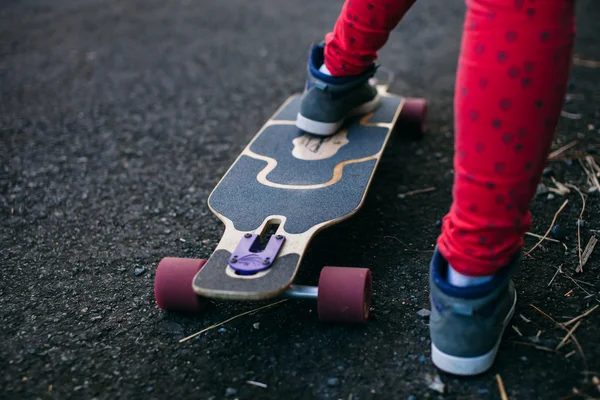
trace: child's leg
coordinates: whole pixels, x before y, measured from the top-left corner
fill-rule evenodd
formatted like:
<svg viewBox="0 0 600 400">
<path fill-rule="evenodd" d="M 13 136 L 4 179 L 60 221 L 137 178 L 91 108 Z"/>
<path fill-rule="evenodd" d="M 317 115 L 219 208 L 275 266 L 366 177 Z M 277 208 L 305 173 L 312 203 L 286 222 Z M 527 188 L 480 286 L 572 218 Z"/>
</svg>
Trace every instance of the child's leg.
<svg viewBox="0 0 600 400">
<path fill-rule="evenodd" d="M 467 0 L 468 9 L 465 24 L 455 94 L 455 121 L 456 125 L 454 199 L 450 212 L 445 218 L 436 253 L 431 262 L 430 288 L 432 311 L 430 322 L 433 363 L 441 369 L 458 375 L 476 375 L 488 369 L 495 358 L 502 334 L 514 312 L 517 295 L 511 280 L 523 242 L 523 235 L 532 223 L 528 208 L 545 164 L 564 97 L 569 73 L 574 34 L 574 0 Z M 490 281 L 480 284 L 462 281 L 463 285 L 452 283 L 453 272 L 460 278 L 490 276 Z"/>
<path fill-rule="evenodd" d="M 455 115 L 456 131 L 455 154 L 454 203 L 444 221 L 442 234 L 438 242 L 440 251 L 456 271 L 471 276 L 492 275 L 522 248 L 524 234 L 531 226 L 529 206 L 545 164 L 564 97 L 568 79 L 574 33 L 574 0 L 548 0 L 535 2 L 530 0 L 500 1 L 467 0 L 468 7 L 455 91 Z"/>
<path fill-rule="evenodd" d="M 356 75 L 365 71 L 374 61 L 377 57 L 377 53 L 386 43 L 391 32 L 415 1 L 416 0 L 346 0 L 335 26 L 334 31 L 326 35 L 325 64 L 333 76 Z"/>
</svg>

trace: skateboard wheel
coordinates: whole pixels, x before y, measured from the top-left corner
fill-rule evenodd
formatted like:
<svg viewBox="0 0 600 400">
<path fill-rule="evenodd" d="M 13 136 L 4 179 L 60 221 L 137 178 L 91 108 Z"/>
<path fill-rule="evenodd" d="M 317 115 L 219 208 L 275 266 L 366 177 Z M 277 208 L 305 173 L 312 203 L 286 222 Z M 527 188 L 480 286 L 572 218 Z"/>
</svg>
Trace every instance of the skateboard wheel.
<svg viewBox="0 0 600 400">
<path fill-rule="evenodd" d="M 190 313 L 200 313 L 208 303 L 208 300 L 198 296 L 193 289 L 192 284 L 194 278 L 197 272 L 203 267 L 207 260 L 200 259 L 171 258 L 167 257 L 162 259 L 157 267 L 154 284 L 155 299 L 159 308 L 168 311 Z"/>
<path fill-rule="evenodd" d="M 425 99 L 417 98 L 406 98 L 405 103 L 402 108 L 400 116 L 401 122 L 410 129 L 419 135 L 425 132 L 425 123 L 427 111 L 427 102 Z"/>
<path fill-rule="evenodd" d="M 317 305 L 319 318 L 323 321 L 332 322 L 355 323 L 365 324 L 368 319 L 371 305 L 372 285 L 372 279 L 370 270 L 361 268 L 335 267 L 324 267 L 321 272 L 319 281 L 318 292 L 318 300 Z"/>
</svg>

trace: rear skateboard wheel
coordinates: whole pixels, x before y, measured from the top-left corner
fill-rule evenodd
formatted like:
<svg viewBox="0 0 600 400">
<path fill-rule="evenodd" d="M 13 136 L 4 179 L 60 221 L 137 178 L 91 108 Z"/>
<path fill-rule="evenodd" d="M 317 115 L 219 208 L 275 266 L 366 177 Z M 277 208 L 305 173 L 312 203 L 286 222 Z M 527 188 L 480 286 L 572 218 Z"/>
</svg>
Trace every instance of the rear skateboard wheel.
<svg viewBox="0 0 600 400">
<path fill-rule="evenodd" d="M 425 130 L 425 123 L 427 112 L 427 102 L 425 99 L 415 98 L 406 98 L 400 114 L 400 118 L 402 125 L 419 135 L 423 134 Z"/>
<path fill-rule="evenodd" d="M 323 321 L 332 322 L 353 323 L 366 324 L 370 313 L 372 290 L 372 279 L 370 270 L 361 268 L 335 267 L 324 267 L 321 272 L 319 281 L 318 292 L 318 312 L 319 318 Z"/>
<path fill-rule="evenodd" d="M 193 289 L 192 284 L 195 276 L 199 270 L 203 267 L 207 260 L 203 259 L 196 259 L 174 258 L 167 257 L 162 259 L 157 268 L 154 284 L 155 299 L 159 308 L 167 311 L 187 313 L 199 313 L 204 309 L 208 302 L 208 300 L 198 296 Z"/>
</svg>

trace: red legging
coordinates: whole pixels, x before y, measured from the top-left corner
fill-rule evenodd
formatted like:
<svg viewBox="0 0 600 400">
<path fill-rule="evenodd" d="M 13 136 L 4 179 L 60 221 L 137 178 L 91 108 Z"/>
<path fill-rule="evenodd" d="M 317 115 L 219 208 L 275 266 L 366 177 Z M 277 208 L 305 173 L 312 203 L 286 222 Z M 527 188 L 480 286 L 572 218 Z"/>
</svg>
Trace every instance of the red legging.
<svg viewBox="0 0 600 400">
<path fill-rule="evenodd" d="M 547 158 L 567 86 L 575 30 L 574 15 L 574 0 L 466 0 L 467 10 L 456 81 L 454 104 L 456 135 L 455 141 L 453 203 L 443 222 L 442 233 L 438 239 L 438 248 L 456 271 L 469 276 L 491 275 L 507 263 L 522 247 L 524 233 L 532 226 L 529 206 Z M 385 44 L 391 32 L 415 0 L 346 0 L 333 32 L 326 36 L 325 64 L 333 75 L 350 75 L 360 73 L 376 59 L 378 50 Z"/>
</svg>

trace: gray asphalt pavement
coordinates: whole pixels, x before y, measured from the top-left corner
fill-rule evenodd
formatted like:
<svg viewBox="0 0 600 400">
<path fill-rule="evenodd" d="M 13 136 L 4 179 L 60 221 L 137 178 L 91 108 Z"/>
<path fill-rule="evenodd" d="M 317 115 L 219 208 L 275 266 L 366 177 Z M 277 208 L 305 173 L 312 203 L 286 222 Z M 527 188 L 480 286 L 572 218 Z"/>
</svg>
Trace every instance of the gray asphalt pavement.
<svg viewBox="0 0 600 400">
<path fill-rule="evenodd" d="M 451 203 L 452 107 L 454 76 L 464 8 L 463 2 L 420 0 L 393 33 L 379 61 L 398 75 L 390 91 L 412 97 L 426 96 L 430 103 L 427 137 L 417 142 L 397 137 L 388 148 L 363 209 L 355 217 L 320 234 L 313 242 L 298 280 L 315 285 L 323 265 L 346 265 L 372 268 L 375 286 L 372 322 L 364 328 L 320 324 L 313 303 L 289 302 L 233 321 L 182 344 L 179 339 L 259 305 L 216 302 L 201 319 L 160 312 L 153 299 L 153 274 L 163 256 L 208 257 L 220 238 L 223 226 L 206 206 L 208 194 L 253 135 L 288 96 L 303 89 L 307 48 L 332 27 L 342 1 L 144 0 L 6 0 L 0 3 L 0 399 L 107 399 L 168 398 L 311 399 L 500 398 L 496 374 L 501 376 L 510 399 L 582 398 L 572 388 L 599 398 L 591 379 L 600 372 L 599 311 L 583 319 L 576 333 L 580 349 L 571 341 L 557 352 L 553 350 L 566 334 L 529 305 L 533 304 L 563 322 L 597 304 L 600 269 L 598 249 L 576 282 L 561 274 L 548 286 L 559 265 L 572 272 L 577 263 L 577 219 L 582 207 L 577 192 L 550 200 L 544 195 L 533 201 L 534 231 L 543 235 L 565 197 L 571 201 L 558 220 L 568 230 L 567 251 L 559 243 L 546 243 L 523 266 L 516 282 L 520 297 L 517 315 L 505 337 L 497 363 L 489 373 L 467 380 L 439 374 L 430 362 L 427 320 L 416 313 L 428 308 L 427 271 L 431 248 L 438 232 L 436 225 Z M 562 118 L 554 149 L 577 139 L 579 144 L 568 152 L 598 149 L 600 139 L 600 68 L 580 62 L 573 69 L 572 99 L 564 108 L 582 119 Z M 580 0 L 578 7 L 579 27 L 576 52 L 581 59 L 599 60 L 600 4 L 597 0 Z M 558 180 L 585 187 L 586 178 L 578 163 L 551 162 Z M 590 195 L 584 214 L 583 245 L 600 227 L 600 200 Z M 443 394 L 429 388 L 428 377 L 438 375 L 445 386 Z M 433 192 L 399 199 L 398 194 L 432 186 Z M 246 381 L 265 383 L 262 388 Z"/>
</svg>

